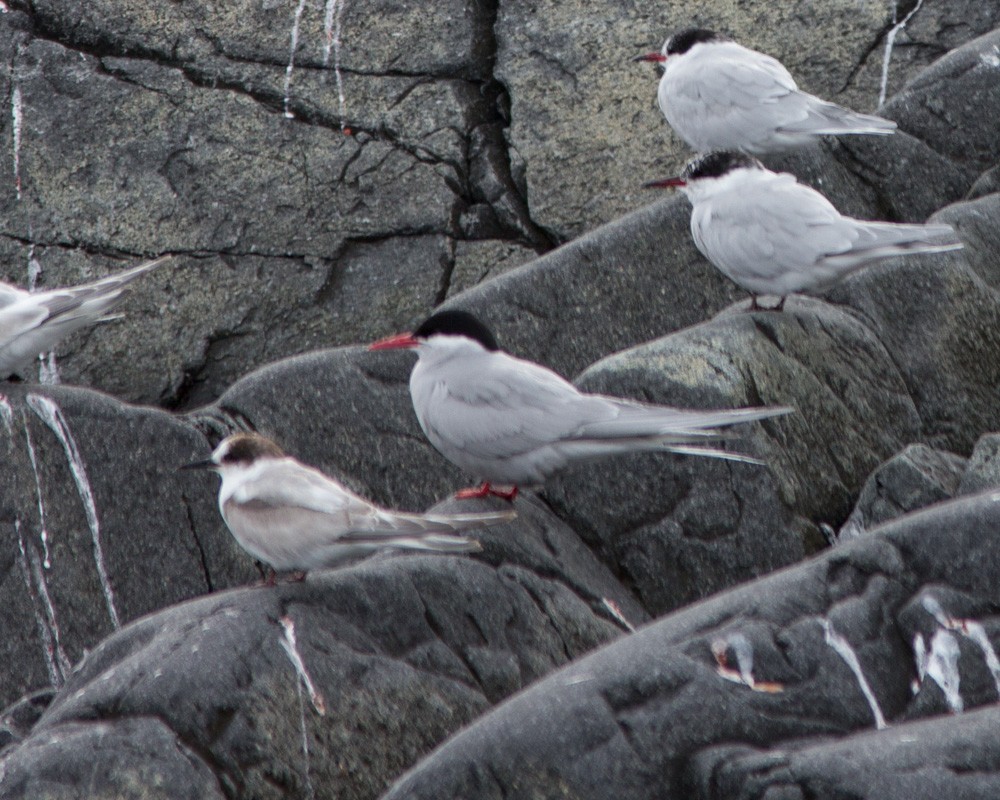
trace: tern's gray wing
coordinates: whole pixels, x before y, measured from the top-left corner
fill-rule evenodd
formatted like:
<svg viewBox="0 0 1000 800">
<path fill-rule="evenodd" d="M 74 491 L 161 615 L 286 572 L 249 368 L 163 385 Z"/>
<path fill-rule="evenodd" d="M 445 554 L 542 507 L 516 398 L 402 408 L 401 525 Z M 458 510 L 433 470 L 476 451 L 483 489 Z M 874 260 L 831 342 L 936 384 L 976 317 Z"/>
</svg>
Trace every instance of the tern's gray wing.
<svg viewBox="0 0 1000 800">
<path fill-rule="evenodd" d="M 783 104 L 799 95 L 794 79 L 780 61 L 730 42 L 716 44 L 678 60 L 674 67 L 668 62 L 658 93 L 659 106 L 673 128 L 697 150 L 726 149 L 742 149 L 745 144 L 769 139 L 776 127 L 787 121 L 804 117 L 805 109 L 785 109 Z"/>
<path fill-rule="evenodd" d="M 457 451 L 502 459 L 531 451 L 574 436 L 583 424 L 615 416 L 613 407 L 602 398 L 582 394 L 573 385 L 547 368 L 499 352 L 471 358 L 454 359 L 427 373 L 418 372 L 420 365 L 415 369 L 411 390 L 421 424 L 432 443 L 447 454 Z"/>
<path fill-rule="evenodd" d="M 697 204 L 693 210 L 691 224 L 692 235 L 699 250 L 725 274 L 751 292 L 781 295 L 822 285 L 837 275 L 839 271 L 826 263 L 827 257 L 849 251 L 858 237 L 857 222 L 841 216 L 828 200 L 810 188 L 797 183 L 791 175 L 766 176 L 743 191 L 721 193 Z"/>
<path fill-rule="evenodd" d="M 304 465 L 290 458 L 269 459 L 258 468 L 253 478 L 242 483 L 233 494 L 233 500 L 239 503 L 248 503 L 315 512 L 336 518 L 345 530 L 349 528 L 351 519 L 374 519 L 376 507 L 322 472 Z"/>
</svg>

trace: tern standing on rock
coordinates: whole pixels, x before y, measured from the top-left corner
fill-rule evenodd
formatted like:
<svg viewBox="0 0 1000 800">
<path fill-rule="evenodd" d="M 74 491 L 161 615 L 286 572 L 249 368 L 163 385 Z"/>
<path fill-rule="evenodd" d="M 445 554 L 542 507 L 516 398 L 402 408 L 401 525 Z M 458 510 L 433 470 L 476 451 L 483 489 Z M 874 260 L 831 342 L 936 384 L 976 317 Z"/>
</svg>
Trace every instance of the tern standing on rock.
<svg viewBox="0 0 1000 800">
<path fill-rule="evenodd" d="M 658 89 L 658 106 L 674 130 L 694 151 L 703 152 L 719 149 L 738 150 L 759 154 L 807 144 L 824 135 L 865 134 L 892 134 L 897 124 L 883 118 L 857 113 L 799 90 L 789 71 L 776 59 L 745 47 L 711 30 L 693 28 L 679 32 L 667 40 L 660 53 L 649 53 L 633 60 L 660 62 L 664 70 Z"/>
<path fill-rule="evenodd" d="M 218 502 L 222 516 L 237 542 L 255 558 L 279 572 L 314 570 L 328 567 L 390 549 L 455 553 L 476 552 L 482 549 L 476 540 L 458 534 L 467 530 L 510 521 L 515 515 L 512 511 L 461 515 L 413 514 L 384 510 L 355 494 L 334 479 L 286 455 L 273 441 L 255 433 L 238 433 L 223 440 L 207 460 L 185 465 L 182 469 L 212 469 L 222 477 Z M 273 571 L 267 583 L 274 584 Z"/>
<path fill-rule="evenodd" d="M 708 411 L 675 409 L 582 392 L 551 370 L 500 351 L 492 332 L 473 315 L 453 309 L 434 314 L 414 331 L 374 343 L 370 350 L 413 348 L 419 357 L 409 382 L 414 408 L 421 427 L 436 450 L 464 470 L 485 481 L 480 487 L 459 492 L 458 497 L 481 497 L 491 493 L 512 500 L 520 487 L 541 485 L 551 475 L 573 463 L 629 452 L 657 450 L 759 464 L 757 459 L 704 445 L 726 437 L 717 427 L 778 416 L 792 411 L 783 407 Z M 512 487 L 508 490 L 495 489 L 494 484 Z"/>
<path fill-rule="evenodd" d="M 0 283 L 0 380 L 18 372 L 35 357 L 50 350 L 64 337 L 82 328 L 100 321 L 126 297 L 128 285 L 134 280 L 160 266 L 172 256 L 163 256 L 117 274 L 88 284 L 36 292 L 28 292 L 5 283 Z"/>
<path fill-rule="evenodd" d="M 695 245 L 714 266 L 752 295 L 751 309 L 760 309 L 758 295 L 780 296 L 779 304 L 768 310 L 781 310 L 788 293 L 817 291 L 878 260 L 903 254 L 938 253 L 962 248 L 951 226 L 944 224 L 905 224 L 864 221 L 843 216 L 822 194 L 798 182 L 792 174 L 771 172 L 755 159 L 742 153 L 721 151 L 703 155 L 688 162 L 680 176 L 645 184 L 648 188 L 679 187 L 692 203 L 691 230 Z"/>
</svg>

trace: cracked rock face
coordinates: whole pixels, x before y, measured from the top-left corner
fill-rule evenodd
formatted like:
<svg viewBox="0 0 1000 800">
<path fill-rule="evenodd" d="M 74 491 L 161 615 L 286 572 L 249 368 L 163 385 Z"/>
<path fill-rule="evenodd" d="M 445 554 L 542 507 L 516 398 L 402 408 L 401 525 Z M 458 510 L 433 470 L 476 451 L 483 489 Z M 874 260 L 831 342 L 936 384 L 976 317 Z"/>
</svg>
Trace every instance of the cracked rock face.
<svg viewBox="0 0 1000 800">
<path fill-rule="evenodd" d="M 142 256 L 171 251 L 194 257 L 136 287 L 121 322 L 70 338 L 57 349 L 63 380 L 109 391 L 124 399 L 187 410 L 211 401 L 241 375 L 265 362 L 324 346 L 351 344 L 410 326 L 441 300 L 648 202 L 640 183 L 676 168 L 687 157 L 654 107 L 656 72 L 628 59 L 660 44 L 670 31 L 693 23 L 719 28 L 782 59 L 806 89 L 866 111 L 878 98 L 891 9 L 869 2 L 844 15 L 842 3 L 825 0 L 793 13 L 779 6 L 751 10 L 723 2 L 696 11 L 607 1 L 581 10 L 564 3 L 362 3 L 246 2 L 212 6 L 111 0 L 82 4 L 37 0 L 14 0 L 0 19 L 1 88 L 9 108 L 2 143 L 9 179 L 0 186 L 2 277 L 26 285 L 30 270 L 41 269 L 40 286 L 58 286 L 123 268 Z M 927 0 L 896 34 L 887 73 L 890 93 L 933 58 L 998 24 L 1000 13 L 989 4 Z M 908 219 L 905 203 L 893 210 Z"/>
</svg>

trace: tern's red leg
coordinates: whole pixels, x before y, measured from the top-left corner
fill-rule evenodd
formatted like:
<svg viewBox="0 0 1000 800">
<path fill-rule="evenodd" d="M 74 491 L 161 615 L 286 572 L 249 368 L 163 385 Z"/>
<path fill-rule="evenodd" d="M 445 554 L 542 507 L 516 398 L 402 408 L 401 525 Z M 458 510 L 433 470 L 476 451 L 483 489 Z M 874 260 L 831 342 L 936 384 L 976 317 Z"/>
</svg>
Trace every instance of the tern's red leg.
<svg viewBox="0 0 1000 800">
<path fill-rule="evenodd" d="M 518 493 L 518 488 L 515 484 L 509 491 L 498 490 L 490 488 L 489 493 L 497 497 L 513 502 Z"/>
<path fill-rule="evenodd" d="M 277 574 L 274 569 L 269 567 L 267 577 L 265 578 L 264 585 L 270 587 L 274 587 L 276 584 L 276 580 Z"/>
<path fill-rule="evenodd" d="M 518 488 L 515 484 L 509 491 L 494 489 L 488 480 L 480 486 L 461 490 L 455 494 L 455 499 L 478 499 L 485 498 L 491 495 L 510 501 L 514 500 L 518 493 Z"/>
<path fill-rule="evenodd" d="M 290 582 L 301 582 L 305 580 L 307 573 L 304 569 L 299 571 L 295 571 L 291 573 L 289 578 Z"/>
<path fill-rule="evenodd" d="M 782 296 L 779 301 L 775 306 L 764 306 L 759 304 L 757 295 L 753 293 L 751 304 L 749 308 L 750 311 L 782 311 L 786 300 L 786 296 Z"/>
<path fill-rule="evenodd" d="M 492 491 L 491 486 L 489 482 L 483 482 L 481 486 L 464 489 L 456 492 L 455 499 L 475 499 L 484 498 L 490 495 Z"/>
</svg>

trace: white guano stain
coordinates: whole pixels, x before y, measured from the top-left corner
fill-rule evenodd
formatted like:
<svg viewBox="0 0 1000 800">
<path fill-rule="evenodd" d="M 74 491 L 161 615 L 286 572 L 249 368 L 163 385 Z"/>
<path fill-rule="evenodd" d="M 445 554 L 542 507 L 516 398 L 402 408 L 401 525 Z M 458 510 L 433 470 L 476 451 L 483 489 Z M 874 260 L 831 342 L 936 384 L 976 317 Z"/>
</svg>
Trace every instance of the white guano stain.
<svg viewBox="0 0 1000 800">
<path fill-rule="evenodd" d="M 296 53 L 298 48 L 300 24 L 302 15 L 306 6 L 306 0 L 300 0 L 295 10 L 290 38 L 290 55 L 285 74 L 283 106 L 285 117 L 291 119 L 295 117 L 290 108 L 290 98 L 292 77 L 294 70 Z"/>
<path fill-rule="evenodd" d="M 109 616 L 114 628 L 118 629 L 121 623 L 116 609 L 114 593 L 106 567 L 101 540 L 99 520 L 96 505 L 83 460 L 67 423 L 60 409 L 50 398 L 35 394 L 29 394 L 26 399 L 28 406 L 52 431 L 63 448 L 75 484 L 83 506 L 91 536 L 95 566 L 104 596 Z"/>
<path fill-rule="evenodd" d="M 906 26 L 923 5 L 923 0 L 919 0 L 914 7 L 901 21 L 897 21 L 898 15 L 898 0 L 893 0 L 892 9 L 892 17 L 893 25 L 886 37 L 882 68 L 879 97 L 877 106 L 879 110 L 883 107 L 887 94 L 890 64 L 895 40 L 899 32 L 904 30 Z"/>
<path fill-rule="evenodd" d="M 280 622 L 283 629 L 283 637 L 280 642 L 297 674 L 297 678 L 309 693 L 311 703 L 318 714 L 322 716 L 326 713 L 325 701 L 322 695 L 316 688 L 306 668 L 303 660 L 298 650 L 294 622 L 290 616 L 285 615 L 280 618 Z"/>
<path fill-rule="evenodd" d="M 878 702 L 865 676 L 857 656 L 849 642 L 834 629 L 829 619 L 821 618 L 820 623 L 824 631 L 825 641 L 841 658 L 848 666 L 854 674 L 861 690 L 872 712 L 877 730 L 888 728 L 888 726 Z"/>
</svg>

